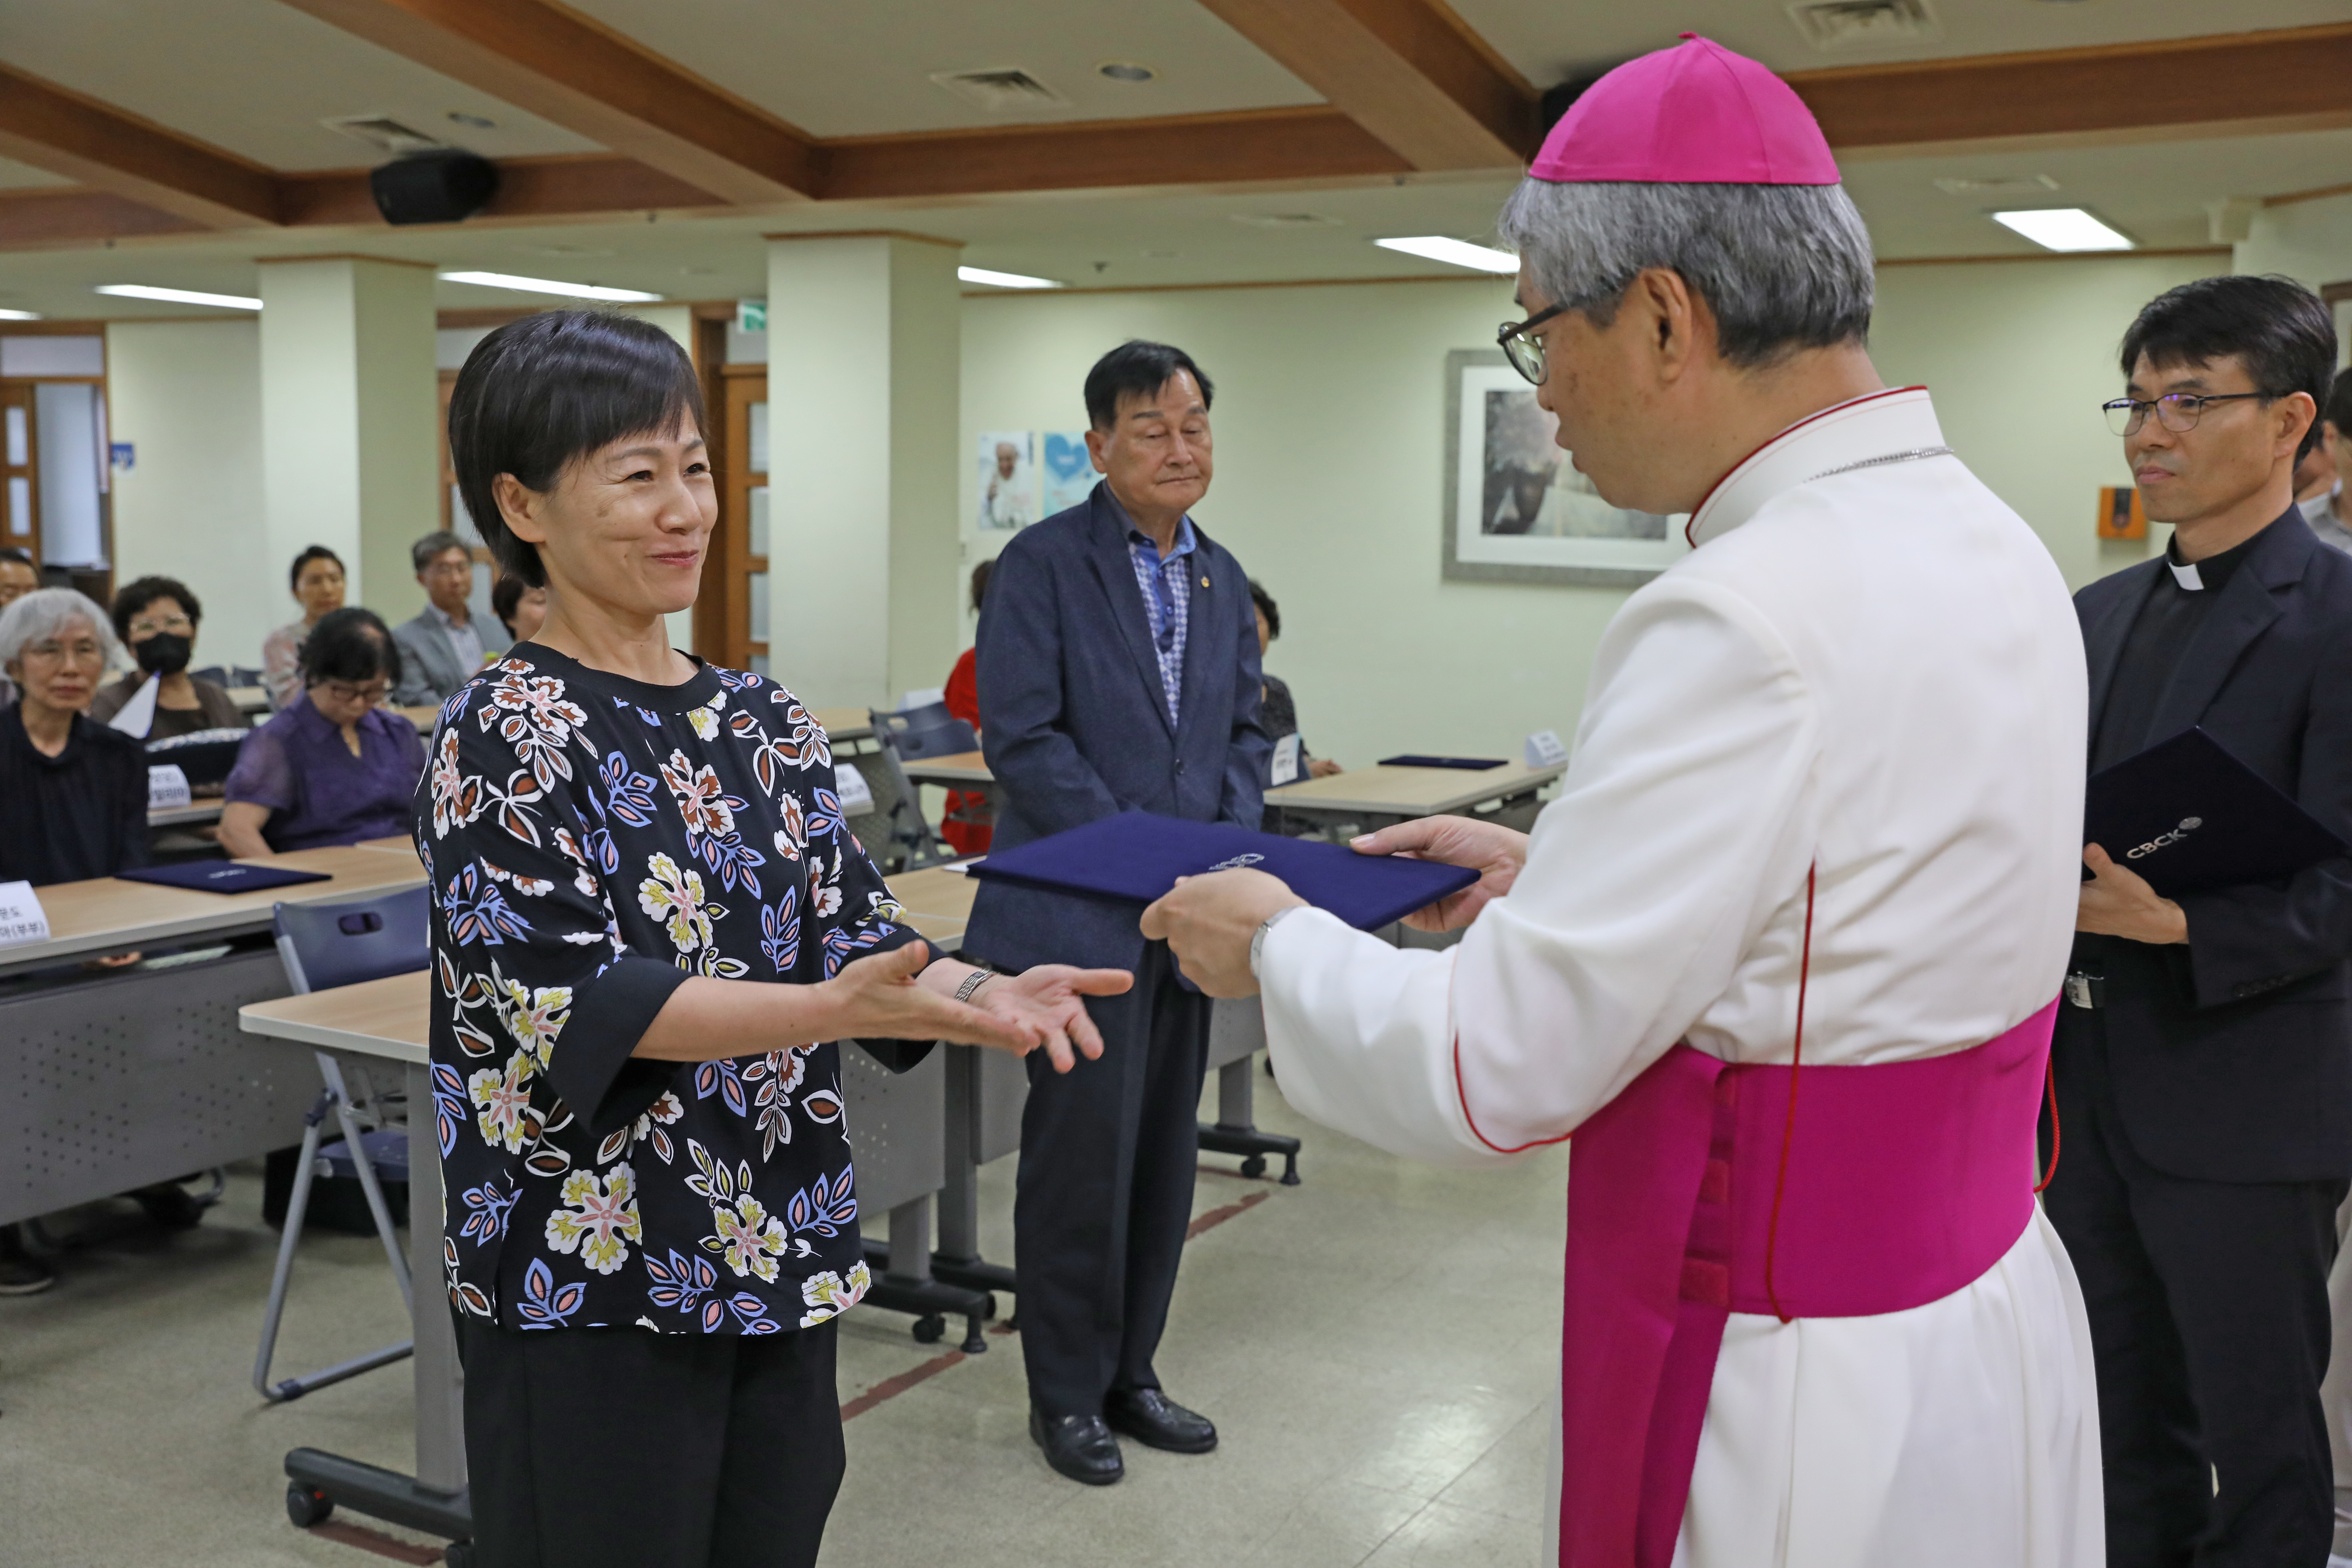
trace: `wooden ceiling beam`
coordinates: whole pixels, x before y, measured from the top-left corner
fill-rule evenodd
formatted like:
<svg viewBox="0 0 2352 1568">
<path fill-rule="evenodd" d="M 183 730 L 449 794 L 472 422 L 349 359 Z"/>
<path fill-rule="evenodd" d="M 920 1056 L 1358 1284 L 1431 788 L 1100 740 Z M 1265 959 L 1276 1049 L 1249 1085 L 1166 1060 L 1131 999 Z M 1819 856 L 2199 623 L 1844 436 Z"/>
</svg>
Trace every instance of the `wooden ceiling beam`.
<svg viewBox="0 0 2352 1568">
<path fill-rule="evenodd" d="M 1510 169 L 1525 163 L 1538 141 L 1537 93 L 1530 84 L 1463 23 L 1443 0 L 1200 0 L 1201 4 L 1419 171 Z"/>
<path fill-rule="evenodd" d="M 0 153 L 205 228 L 223 229 L 271 226 L 278 221 L 277 177 L 266 168 L 27 74 L 0 64 Z"/>
<path fill-rule="evenodd" d="M 205 233 L 204 226 L 109 192 L 81 187 L 34 187 L 0 190 L 0 252 L 79 247 L 118 239 Z"/>
<path fill-rule="evenodd" d="M 768 205 L 814 195 L 823 174 L 823 153 L 807 135 L 577 12 L 549 0 L 284 0 L 288 5 L 559 125 L 730 205 Z"/>
<path fill-rule="evenodd" d="M 2137 142 L 2352 126 L 2352 24 L 2101 47 L 1795 72 L 1785 78 L 1812 110 L 1841 156 L 1875 159 Z"/>
<path fill-rule="evenodd" d="M 499 185 L 489 205 L 464 223 L 470 226 L 565 221 L 588 221 L 650 212 L 725 211 L 727 205 L 698 186 L 629 158 L 596 153 L 507 160 L 499 163 Z M 341 170 L 281 175 L 282 206 L 289 226 L 386 227 L 371 194 L 366 170 Z"/>
</svg>

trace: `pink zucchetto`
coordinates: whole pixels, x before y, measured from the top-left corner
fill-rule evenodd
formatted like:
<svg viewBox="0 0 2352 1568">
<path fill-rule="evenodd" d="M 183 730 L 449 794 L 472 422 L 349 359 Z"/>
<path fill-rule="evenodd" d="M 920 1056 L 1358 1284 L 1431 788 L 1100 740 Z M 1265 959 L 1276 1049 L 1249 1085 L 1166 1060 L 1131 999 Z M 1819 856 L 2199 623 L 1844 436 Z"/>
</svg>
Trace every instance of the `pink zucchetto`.
<svg viewBox="0 0 2352 1568">
<path fill-rule="evenodd" d="M 1555 183 L 1608 182 L 1831 185 L 1840 184 L 1839 171 L 1814 117 L 1789 85 L 1759 63 L 1729 51 L 1707 39 L 1685 33 L 1682 44 L 1635 59 L 1604 75 L 1577 100 L 1549 133 L 1528 173 L 1535 179 Z"/>
</svg>

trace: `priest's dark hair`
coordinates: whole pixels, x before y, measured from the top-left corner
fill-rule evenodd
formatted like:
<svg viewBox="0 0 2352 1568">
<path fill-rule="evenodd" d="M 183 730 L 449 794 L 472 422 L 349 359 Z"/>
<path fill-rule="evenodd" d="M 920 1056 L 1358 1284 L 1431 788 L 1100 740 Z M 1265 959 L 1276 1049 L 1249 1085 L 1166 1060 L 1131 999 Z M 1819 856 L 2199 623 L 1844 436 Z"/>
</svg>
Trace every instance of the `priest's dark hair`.
<svg viewBox="0 0 2352 1568">
<path fill-rule="evenodd" d="M 494 330 L 476 345 L 457 376 L 448 412 L 449 446 L 460 493 L 475 527 L 503 571 L 535 587 L 547 582 L 537 547 L 513 535 L 495 502 L 494 481 L 508 473 L 527 489 L 542 494 L 553 489 L 567 467 L 619 438 L 640 435 L 668 436 L 688 421 L 698 432 L 709 429 L 700 385 L 688 356 L 665 331 L 637 319 L 602 311 L 562 310 L 539 312 Z"/>
<path fill-rule="evenodd" d="M 2202 279 L 2170 289 L 2145 305 L 2123 338 L 2119 357 L 2121 370 L 2128 381 L 2144 357 L 2157 369 L 2208 364 L 2234 356 L 2256 390 L 2272 402 L 2301 392 L 2312 399 L 2315 413 L 2297 453 L 2298 461 L 2322 439 L 2319 410 L 2326 406 L 2338 354 L 2332 311 L 2317 294 L 2284 276 L 2229 275 Z"/>
<path fill-rule="evenodd" d="M 1179 372 L 1189 373 L 1199 385 L 1204 408 L 1213 403 L 1213 388 L 1209 377 L 1184 351 L 1167 344 L 1133 338 L 1103 355 L 1089 371 L 1084 384 L 1084 402 L 1092 427 L 1107 431 L 1116 424 L 1120 400 L 1129 396 L 1151 397 Z"/>
<path fill-rule="evenodd" d="M 382 677 L 397 685 L 403 668 L 398 646 L 382 619 L 374 612 L 360 606 L 346 606 L 322 616 L 305 639 L 298 658 L 305 687 L 333 679 L 358 684 Z"/>
</svg>

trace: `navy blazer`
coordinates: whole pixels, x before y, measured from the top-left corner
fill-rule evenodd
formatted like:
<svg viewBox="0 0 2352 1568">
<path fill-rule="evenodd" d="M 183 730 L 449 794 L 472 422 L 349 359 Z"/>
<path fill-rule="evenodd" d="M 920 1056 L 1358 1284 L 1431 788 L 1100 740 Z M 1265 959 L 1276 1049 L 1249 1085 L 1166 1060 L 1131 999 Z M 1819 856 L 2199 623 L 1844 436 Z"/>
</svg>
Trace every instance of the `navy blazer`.
<svg viewBox="0 0 2352 1568">
<path fill-rule="evenodd" d="M 2076 963 L 2109 976 L 2105 1027 L 2109 1069 L 2125 1130 L 2143 1160 L 2177 1176 L 2233 1182 L 2315 1180 L 2352 1176 L 2352 858 L 2335 858 L 2284 879 L 2181 896 L 2189 942 L 2163 948 L 2105 938 L 2077 938 Z M 2337 834 L 2352 841 L 2352 558 L 2323 544 L 2292 509 L 2262 532 L 2197 631 L 2135 751 L 2197 725 Z M 2092 584 L 2075 595 L 2091 682 L 2091 732 L 2095 737 L 2130 627 L 2165 562 L 2158 557 Z M 2061 1006 L 2061 1050 L 2074 1021 Z"/>
<path fill-rule="evenodd" d="M 1171 724 L 1145 605 L 1136 579 L 1121 514 L 1100 482 L 1084 503 L 1022 530 L 997 556 L 977 632 L 976 668 L 983 755 L 997 784 L 999 805 L 992 847 L 1003 850 L 1126 810 L 1258 827 L 1271 743 L 1259 726 L 1261 672 L 1254 609 L 1242 565 L 1196 526 L 1179 722 Z M 1135 909 L 986 881 L 979 887 L 965 939 L 966 952 L 1008 970 L 1051 963 L 1134 969 L 1145 946 Z"/>
</svg>

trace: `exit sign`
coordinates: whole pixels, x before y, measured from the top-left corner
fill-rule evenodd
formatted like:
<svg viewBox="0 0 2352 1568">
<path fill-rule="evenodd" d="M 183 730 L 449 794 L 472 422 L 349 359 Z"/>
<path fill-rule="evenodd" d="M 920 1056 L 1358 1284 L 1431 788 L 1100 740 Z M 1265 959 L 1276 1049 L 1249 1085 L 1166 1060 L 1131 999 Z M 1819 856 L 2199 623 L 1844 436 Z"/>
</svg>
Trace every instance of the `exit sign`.
<svg viewBox="0 0 2352 1568">
<path fill-rule="evenodd" d="M 764 333 L 767 328 L 767 302 L 763 300 L 742 300 L 738 302 L 736 327 L 740 333 Z"/>
</svg>

